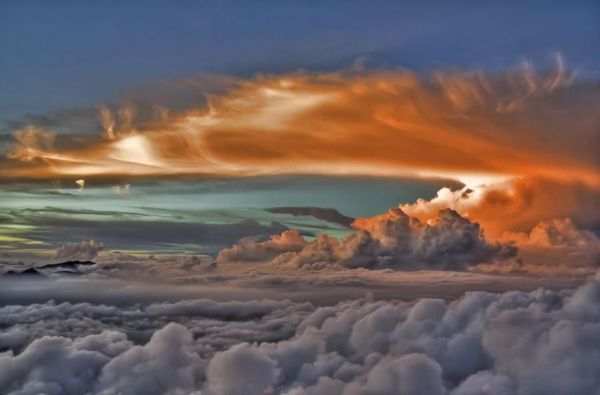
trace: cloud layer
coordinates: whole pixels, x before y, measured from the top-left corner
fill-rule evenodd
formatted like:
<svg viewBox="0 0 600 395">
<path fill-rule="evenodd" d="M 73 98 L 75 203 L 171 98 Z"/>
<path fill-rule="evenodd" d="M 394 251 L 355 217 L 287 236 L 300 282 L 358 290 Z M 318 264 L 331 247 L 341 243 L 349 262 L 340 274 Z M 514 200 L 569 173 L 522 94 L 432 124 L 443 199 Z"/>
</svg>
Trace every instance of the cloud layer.
<svg viewBox="0 0 600 395">
<path fill-rule="evenodd" d="M 114 393 L 251 395 L 256 394 L 396 394 L 419 395 L 424 393 L 461 395 L 490 394 L 556 395 L 570 393 L 594 395 L 599 385 L 600 345 L 597 339 L 600 323 L 597 306 L 600 301 L 600 282 L 592 281 L 575 290 L 493 293 L 473 292 L 449 302 L 437 299 L 420 299 L 413 302 L 377 301 L 367 298 L 321 307 L 287 301 L 218 302 L 209 300 L 195 300 L 139 306 L 51 303 L 0 307 L 0 320 L 5 329 L 0 336 L 0 344 L 6 352 L 0 355 L 0 391 L 10 394 L 107 394 Z"/>
<path fill-rule="evenodd" d="M 441 176 L 455 178 L 475 173 L 506 176 L 531 175 L 546 176 L 563 180 L 575 178 L 599 185 L 597 155 L 596 106 L 600 93 L 595 83 L 575 80 L 558 57 L 556 69 L 548 72 L 536 72 L 530 64 L 495 74 L 472 71 L 438 72 L 423 77 L 406 71 L 349 71 L 324 74 L 304 74 L 262 76 L 247 80 L 227 79 L 229 92 L 211 97 L 206 108 L 195 109 L 149 126 L 135 127 L 133 109 L 125 108 L 113 115 L 105 107 L 101 112 L 106 141 L 86 144 L 79 150 L 52 149 L 52 135 L 33 127 L 17 133 L 18 143 L 9 156 L 24 161 L 40 161 L 41 166 L 9 168 L 4 177 L 24 176 L 36 178 L 64 175 L 90 176 L 113 174 L 145 175 L 152 174 L 210 174 L 233 175 L 297 173 Z"/>
</svg>

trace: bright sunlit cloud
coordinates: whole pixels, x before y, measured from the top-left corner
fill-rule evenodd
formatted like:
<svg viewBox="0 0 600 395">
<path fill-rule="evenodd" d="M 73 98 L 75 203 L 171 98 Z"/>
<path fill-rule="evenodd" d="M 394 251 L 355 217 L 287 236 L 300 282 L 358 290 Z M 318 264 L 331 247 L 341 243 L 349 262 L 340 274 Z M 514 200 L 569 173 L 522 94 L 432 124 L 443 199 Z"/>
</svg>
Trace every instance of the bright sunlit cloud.
<svg viewBox="0 0 600 395">
<path fill-rule="evenodd" d="M 581 181 L 597 185 L 600 181 L 592 145 L 585 140 L 595 139 L 594 127 L 589 118 L 596 110 L 599 91 L 573 81 L 559 56 L 555 71 L 535 73 L 530 64 L 504 73 L 487 75 L 481 72 L 441 73 L 426 78 L 402 71 L 267 76 L 237 82 L 238 88 L 220 96 L 210 97 L 207 107 L 172 116 L 169 121 L 145 128 L 133 128 L 135 110 L 124 108 L 114 115 L 106 108 L 101 108 L 99 117 L 104 128 L 105 142 L 91 142 L 77 150 L 53 149 L 55 136 L 50 132 L 31 127 L 15 134 L 18 143 L 9 153 L 9 158 L 30 163 L 28 167 L 13 166 L 4 176 L 48 177 L 54 175 L 133 175 L 210 174 L 228 176 L 272 174 L 362 174 L 382 176 L 448 177 L 474 186 L 509 177 L 532 175 Z"/>
</svg>

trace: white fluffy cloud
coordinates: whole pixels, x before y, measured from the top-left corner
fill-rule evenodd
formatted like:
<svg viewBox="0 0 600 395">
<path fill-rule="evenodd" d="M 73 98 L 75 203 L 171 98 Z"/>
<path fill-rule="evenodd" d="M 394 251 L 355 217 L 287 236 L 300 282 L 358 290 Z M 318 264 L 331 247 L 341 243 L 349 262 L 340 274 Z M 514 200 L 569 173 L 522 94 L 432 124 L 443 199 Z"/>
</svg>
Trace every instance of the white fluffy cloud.
<svg viewBox="0 0 600 395">
<path fill-rule="evenodd" d="M 20 346 L 10 346 L 11 340 L 5 339 L 6 352 L 0 354 L 0 392 L 10 394 L 113 394 L 189 394 L 193 393 L 229 395 L 276 394 L 296 395 L 313 394 L 349 395 L 420 394 L 481 395 L 557 395 L 568 394 L 595 395 L 600 387 L 600 311 L 600 283 L 596 279 L 575 290 L 493 293 L 473 292 L 449 302 L 438 299 L 419 299 L 413 302 L 363 299 L 346 301 L 335 305 L 318 307 L 303 303 L 269 300 L 244 302 L 189 301 L 183 304 L 123 307 L 88 304 L 51 304 L 1 307 L 2 326 Z M 265 333 L 287 323 L 296 328 L 269 340 Z M 29 332 L 29 328 L 37 328 L 36 339 L 25 345 L 17 331 Z M 61 337 L 49 335 L 61 328 L 65 329 Z M 220 337 L 227 337 L 235 343 L 220 342 Z M 230 313 L 219 315 L 219 305 Z M 214 347 L 206 348 L 207 336 Z M 254 309 L 255 314 L 246 314 L 247 309 Z M 145 339 L 140 333 L 149 332 Z"/>
<path fill-rule="evenodd" d="M 193 337 L 189 330 L 179 324 L 171 323 L 157 331 L 146 345 L 131 347 L 104 365 L 94 385 L 94 392 L 106 395 L 118 393 L 131 394 L 181 394 L 188 393 L 198 387 L 203 376 L 204 362 L 193 349 Z"/>
<path fill-rule="evenodd" d="M 269 357 L 263 349 L 243 343 L 235 346 L 226 351 L 218 353 L 213 357 L 208 367 L 207 376 L 207 393 L 218 395 L 233 395 L 262 394 L 276 383 L 278 372 L 276 362 Z"/>
</svg>

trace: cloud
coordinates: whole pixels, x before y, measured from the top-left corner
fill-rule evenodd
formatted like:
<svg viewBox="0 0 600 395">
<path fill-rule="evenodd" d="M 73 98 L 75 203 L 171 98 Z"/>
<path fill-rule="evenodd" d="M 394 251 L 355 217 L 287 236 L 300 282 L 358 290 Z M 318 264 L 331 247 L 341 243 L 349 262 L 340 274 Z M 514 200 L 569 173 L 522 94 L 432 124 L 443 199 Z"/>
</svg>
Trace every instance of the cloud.
<svg viewBox="0 0 600 395">
<path fill-rule="evenodd" d="M 154 249 L 175 244 L 192 244 L 204 247 L 207 252 L 215 253 L 225 246 L 230 245 L 247 236 L 266 237 L 283 232 L 288 229 L 285 225 L 275 222 L 263 224 L 251 219 L 247 219 L 231 223 L 209 223 L 195 222 L 191 220 L 183 221 L 177 219 L 169 220 L 140 220 L 135 217 L 131 219 L 110 218 L 97 220 L 82 218 L 75 216 L 54 215 L 54 213 L 42 214 L 22 212 L 17 220 L 34 226 L 29 236 L 33 239 L 40 238 L 50 243 L 73 239 L 76 234 L 78 238 L 91 239 L 102 238 L 104 243 L 114 249 L 129 248 L 133 245 L 150 247 Z M 48 233 L 50 227 L 54 232 Z"/>
<path fill-rule="evenodd" d="M 166 119 L 134 125 L 136 109 L 128 105 L 119 110 L 102 108 L 101 114 L 108 139 L 80 138 L 77 145 L 52 140 L 53 133 L 34 125 L 14 133 L 17 143 L 7 155 L 11 158 L 0 177 L 41 179 L 54 178 L 86 179 L 186 175 L 244 176 L 286 174 L 357 175 L 452 179 L 463 182 L 467 187 L 457 190 L 444 189 L 431 201 L 424 200 L 402 206 L 403 211 L 424 221 L 435 216 L 440 209 L 450 208 L 481 224 L 490 238 L 498 238 L 505 231 L 528 231 L 539 222 L 558 217 L 571 217 L 578 226 L 595 229 L 600 223 L 600 184 L 598 154 L 597 109 L 600 93 L 597 82 L 576 79 L 559 56 L 554 70 L 535 71 L 531 64 L 494 73 L 478 71 L 440 71 L 426 75 L 397 70 L 370 70 L 259 76 L 247 79 L 207 77 L 205 83 L 215 92 L 200 107 L 173 113 Z M 226 88 L 214 90 L 220 84 Z"/>
<path fill-rule="evenodd" d="M 0 392 L 11 394 L 148 393 L 266 394 L 306 395 L 315 394 L 443 394 L 460 395 L 491 394 L 558 395 L 567 393 L 594 394 L 600 385 L 600 345 L 597 334 L 600 329 L 600 282 L 593 280 L 574 290 L 492 293 L 471 291 L 452 301 L 425 298 L 412 301 L 357 299 L 320 307 L 288 301 L 268 301 L 230 302 L 231 316 L 204 315 L 207 310 L 181 310 L 176 302 L 170 314 L 165 304 L 158 311 L 138 305 L 115 306 L 90 304 L 41 304 L 2 306 L 0 315 L 5 332 L 16 334 L 20 327 L 34 339 L 23 345 L 20 335 L 11 336 L 16 344 L 0 355 Z M 243 314 L 252 304 L 265 309 L 266 314 L 252 317 Z M 269 331 L 286 323 L 291 329 L 269 338 Z M 187 305 L 220 304 L 215 301 L 187 301 Z"/>
<path fill-rule="evenodd" d="M 402 211 L 423 221 L 429 221 L 435 218 L 439 210 L 449 208 L 472 220 L 480 222 L 491 240 L 514 243 L 518 248 L 523 264 L 488 267 L 484 270 L 497 271 L 522 271 L 538 274 L 560 273 L 567 274 L 571 271 L 587 268 L 587 274 L 592 273 L 599 265 L 599 244 L 597 234 L 585 228 L 595 229 L 600 222 L 600 189 L 588 188 L 576 183 L 566 183 L 537 178 L 529 178 L 469 186 L 454 190 L 443 188 L 431 199 L 418 199 L 415 203 L 400 204 Z"/>
<path fill-rule="evenodd" d="M 509 377 L 503 374 L 497 374 L 487 371 L 483 371 L 473 375 L 468 378 L 449 394 L 454 395 L 510 395 L 516 393 L 513 383 Z"/>
<path fill-rule="evenodd" d="M 69 243 L 64 245 L 57 249 L 54 258 L 59 260 L 72 261 L 90 261 L 96 258 L 99 252 L 105 248 L 103 244 L 92 240 L 88 241 L 83 241 L 79 243 Z"/>
<path fill-rule="evenodd" d="M 425 223 L 404 213 L 401 209 L 390 209 L 388 213 L 368 218 L 359 218 L 352 225 L 358 230 L 341 241 L 325 235 L 319 235 L 315 241 L 304 247 L 301 251 L 284 253 L 275 258 L 272 264 L 276 266 L 288 266 L 298 268 L 320 269 L 337 266 L 351 268 L 363 267 L 376 269 L 389 268 L 400 270 L 433 269 L 452 270 L 463 270 L 480 263 L 498 262 L 517 258 L 517 249 L 512 244 L 488 243 L 479 225 L 461 216 L 455 211 L 449 209 L 441 210 L 437 217 Z"/>
<path fill-rule="evenodd" d="M 13 152 L 33 151 L 24 158 L 42 160 L 35 168 L 10 167 L 4 176 L 40 178 L 60 176 L 208 174 L 231 175 L 281 174 L 346 174 L 435 176 L 455 179 L 480 174 L 491 176 L 543 176 L 563 180 L 575 179 L 598 185 L 598 165 L 594 142 L 598 141 L 595 125 L 596 105 L 600 92 L 594 82 L 576 80 L 559 59 L 555 70 L 535 72 L 530 65 L 491 74 L 478 71 L 435 72 L 429 75 L 419 75 L 405 71 L 346 71 L 326 73 L 260 76 L 245 80 L 227 79 L 228 89 L 211 97 L 206 107 L 189 110 L 169 118 L 168 124 L 147 125 L 139 129 L 131 127 L 132 109 L 122 110 L 120 120 L 127 133 L 113 133 L 110 140 L 102 142 L 95 141 L 80 149 L 50 150 L 23 138 Z M 114 117 L 105 108 L 102 112 L 108 135 L 115 122 Z"/>
<path fill-rule="evenodd" d="M 436 216 L 439 210 L 449 208 L 481 224 L 492 237 L 498 238 L 506 231 L 528 231 L 542 221 L 558 217 L 568 217 L 581 226 L 593 228 L 600 223 L 600 189 L 582 184 L 575 181 L 559 181 L 547 178 L 529 177 L 501 181 L 482 183 L 475 183 L 456 190 L 442 188 L 431 200 L 419 199 L 413 204 L 401 204 L 400 208 L 410 215 L 426 221 Z"/>
<path fill-rule="evenodd" d="M 262 349 L 251 346 L 247 344 L 239 344 L 226 351 L 216 354 L 211 360 L 207 372 L 207 393 L 218 395 L 239 395 L 262 394 L 266 393 L 268 388 L 275 384 L 278 374 L 276 362 L 271 359 Z"/>
<path fill-rule="evenodd" d="M 309 215 L 322 220 L 348 227 L 349 227 L 355 219 L 342 214 L 335 209 L 331 208 L 309 207 L 275 207 L 264 209 L 267 211 L 273 213 L 290 214 L 296 216 L 307 216 Z"/>
<path fill-rule="evenodd" d="M 191 349 L 192 337 L 188 330 L 178 324 L 170 324 L 155 333 L 145 346 L 133 346 L 123 333 L 106 331 L 96 335 L 91 335 L 73 340 L 62 337 L 43 337 L 34 341 L 18 356 L 0 356 L 0 389 L 16 394 L 69 394 L 92 393 L 98 394 L 131 393 L 163 394 L 169 391 L 175 393 L 196 388 L 202 371 L 202 359 Z"/>
<path fill-rule="evenodd" d="M 596 234 L 590 231 L 579 229 L 570 218 L 554 218 L 539 223 L 528 232 L 507 232 L 502 235 L 503 240 L 512 240 L 518 244 L 525 263 L 531 263 L 530 267 L 547 266 L 551 269 L 554 265 L 558 271 L 562 266 L 565 270 L 579 270 L 587 268 L 592 274 L 600 265 L 600 240 Z"/>
<path fill-rule="evenodd" d="M 144 343 L 150 340 L 152 334 L 171 322 L 175 322 L 190 328 L 196 337 L 193 349 L 201 355 L 211 355 L 240 342 L 275 341 L 288 338 L 294 334 L 296 326 L 309 314 L 313 307 L 308 303 L 294 303 L 288 300 L 277 301 L 270 299 L 222 302 L 211 299 L 193 299 L 145 304 L 141 309 L 139 305 L 131 304 L 131 297 L 124 302 L 115 298 L 109 298 L 97 303 L 82 302 L 78 303 L 56 303 L 52 301 L 36 304 L 4 306 L 0 308 L 2 315 L 0 323 L 7 328 L 0 337 L 0 351 L 12 350 L 18 353 L 34 340 L 46 336 L 60 336 L 72 338 L 83 337 L 105 331 L 124 331 L 137 343 Z"/>
<path fill-rule="evenodd" d="M 297 252 L 302 250 L 307 244 L 300 234 L 297 230 L 288 230 L 278 235 L 274 235 L 269 239 L 265 241 L 258 241 L 254 238 L 250 237 L 243 238 L 236 244 L 230 248 L 223 249 L 219 252 L 217 260 L 220 263 L 225 263 L 231 261 L 263 261 L 272 259 L 281 254 L 287 252 Z"/>
<path fill-rule="evenodd" d="M 53 133 L 34 125 L 14 133 L 18 143 L 11 149 L 5 170 L 0 177 L 41 179 L 54 178 L 86 179 L 186 175 L 244 176 L 286 174 L 357 175 L 452 179 L 463 182 L 467 187 L 457 190 L 444 189 L 431 201 L 424 200 L 400 207 L 408 214 L 424 221 L 435 216 L 440 209 L 450 208 L 483 225 L 489 237 L 497 238 L 505 231 L 527 231 L 541 221 L 559 217 L 571 217 L 578 226 L 594 229 L 600 222 L 600 189 L 596 103 L 600 100 L 600 89 L 595 81 L 577 80 L 558 56 L 555 70 L 535 71 L 530 64 L 494 73 L 475 71 L 444 71 L 423 75 L 397 70 L 370 70 L 259 76 L 248 79 L 214 77 L 212 85 L 207 77 L 206 86 L 223 84 L 201 107 L 173 113 L 165 120 L 133 124 L 135 109 L 128 104 L 121 110 L 102 108 L 101 114 L 108 139 L 80 138 L 77 145 L 53 140 Z"/>
<path fill-rule="evenodd" d="M 38 158 L 41 152 L 47 152 L 53 149 L 55 138 L 55 134 L 51 132 L 46 131 L 34 126 L 28 126 L 15 132 L 14 136 L 19 145 L 14 146 L 12 150 L 7 154 L 8 158 L 16 159 L 27 162 Z"/>
<path fill-rule="evenodd" d="M 20 354 L 15 356 L 5 355 L 0 356 L 0 387 L 3 392 L 15 394 L 34 394 L 38 393 L 57 394 L 64 393 L 68 394 L 85 393 L 90 389 L 94 379 L 106 363 L 110 361 L 110 355 L 107 355 L 107 350 L 111 350 L 106 342 L 111 342 L 112 351 L 121 352 L 131 345 L 123 334 L 112 332 L 104 332 L 100 334 L 75 340 L 68 339 L 63 337 L 43 337 L 34 341 Z"/>
<path fill-rule="evenodd" d="M 189 330 L 178 324 L 171 323 L 155 333 L 147 344 L 130 348 L 103 366 L 93 392 L 100 394 L 129 393 L 163 394 L 168 393 L 186 393 L 198 387 L 204 368 L 204 361 L 192 350 L 193 337 Z"/>
<path fill-rule="evenodd" d="M 366 383 L 359 388 L 357 392 L 364 394 L 399 395 L 417 395 L 422 394 L 441 395 L 445 392 L 442 380 L 442 371 L 438 363 L 423 354 L 409 354 L 398 358 L 386 358 L 377 363 L 368 374 Z"/>
<path fill-rule="evenodd" d="M 110 305 L 117 304 L 173 302 L 188 299 L 206 299 L 261 300 L 265 299 L 305 301 L 317 304 L 330 304 L 370 294 L 377 299 L 392 299 L 413 300 L 417 298 L 432 297 L 448 300 L 456 298 L 466 292 L 480 291 L 501 292 L 512 290 L 530 291 L 543 286 L 550 289 L 571 288 L 579 286 L 589 276 L 589 272 L 570 271 L 543 277 L 513 273 L 509 276 L 492 276 L 479 269 L 471 271 L 439 271 L 429 270 L 411 271 L 375 270 L 362 268 L 349 270 L 334 269 L 317 271 L 284 270 L 267 265 L 254 265 L 247 263 L 239 265 L 212 265 L 207 261 L 189 268 L 183 268 L 165 258 L 139 257 L 134 266 L 131 260 L 109 263 L 104 268 L 102 262 L 80 269 L 86 273 L 81 275 L 49 275 L 45 282 L 32 279 L 0 276 L 0 300 L 7 304 L 44 303 L 49 300 L 74 303 L 91 302 Z M 110 294 L 104 291 L 111 288 Z M 223 306 L 224 313 L 229 310 Z M 250 313 L 255 309 L 248 307 Z"/>
<path fill-rule="evenodd" d="M 528 234 L 522 233 L 507 234 L 506 237 L 512 237 L 520 242 L 520 244 L 550 248 L 576 248 L 580 247 L 599 250 L 600 246 L 600 239 L 592 232 L 585 230 L 578 229 L 570 218 L 555 218 L 550 220 L 539 222 Z"/>
<path fill-rule="evenodd" d="M 96 266 L 80 268 L 80 273 L 95 277 L 106 278 L 110 278 L 114 277 L 124 279 L 142 279 L 179 282 L 184 282 L 195 276 L 202 275 L 213 272 L 216 268 L 216 263 L 211 257 L 192 255 L 170 256 L 156 257 L 152 255 L 148 256 L 141 256 L 131 255 L 119 252 L 113 252 L 102 255 L 96 259 Z"/>
</svg>

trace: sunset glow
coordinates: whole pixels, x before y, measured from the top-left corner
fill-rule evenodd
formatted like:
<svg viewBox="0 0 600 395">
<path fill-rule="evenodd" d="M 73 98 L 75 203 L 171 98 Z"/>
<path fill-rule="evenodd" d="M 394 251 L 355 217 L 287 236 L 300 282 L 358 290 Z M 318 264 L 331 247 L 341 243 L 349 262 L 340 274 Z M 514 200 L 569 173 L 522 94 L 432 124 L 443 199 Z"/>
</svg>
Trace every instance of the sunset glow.
<svg viewBox="0 0 600 395">
<path fill-rule="evenodd" d="M 0 2 L 0 378 L 0 395 L 600 395 L 600 152 L 600 4 L 596 1 L 376 1 L 226 1 L 174 2 L 154 0 L 52 2 L 7 0 Z"/>
</svg>

